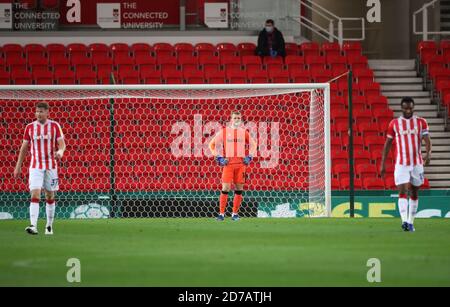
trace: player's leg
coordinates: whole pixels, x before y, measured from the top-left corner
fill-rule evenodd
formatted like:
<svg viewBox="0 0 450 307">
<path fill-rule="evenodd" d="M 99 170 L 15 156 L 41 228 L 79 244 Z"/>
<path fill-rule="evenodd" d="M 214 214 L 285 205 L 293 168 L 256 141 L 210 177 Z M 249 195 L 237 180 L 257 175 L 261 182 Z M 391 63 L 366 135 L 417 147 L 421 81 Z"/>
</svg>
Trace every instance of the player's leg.
<svg viewBox="0 0 450 307">
<path fill-rule="evenodd" d="M 51 170 L 46 170 L 44 178 L 44 184 L 46 200 L 46 212 L 47 222 L 46 227 L 45 234 L 49 235 L 53 234 L 53 224 L 55 213 L 55 208 L 56 204 L 55 199 L 55 194 L 59 187 L 57 171 L 55 168 Z"/>
<path fill-rule="evenodd" d="M 418 207 L 418 192 L 421 186 L 424 182 L 424 173 L 423 166 L 415 166 L 411 174 L 410 191 L 409 206 L 408 221 L 408 225 L 409 231 L 415 231 L 414 222 L 415 217 L 417 213 Z"/>
<path fill-rule="evenodd" d="M 43 185 L 44 175 L 44 171 L 39 169 L 30 169 L 29 174 L 29 186 L 31 199 L 29 208 L 30 218 L 30 226 L 26 227 L 26 232 L 30 234 L 38 234 L 37 227 L 37 223 L 39 215 L 39 206 L 41 191 Z"/>
<path fill-rule="evenodd" d="M 45 230 L 45 234 L 50 235 L 54 234 L 53 233 L 53 224 L 55 213 L 55 192 L 46 190 L 45 192 L 46 200 L 46 212 L 47 222 Z"/>
<path fill-rule="evenodd" d="M 404 166 L 396 165 L 394 173 L 394 179 L 399 191 L 398 207 L 402 222 L 402 228 L 404 231 L 408 231 L 408 203 L 407 194 L 409 185 L 410 177 L 410 172 L 408 168 Z"/>
<path fill-rule="evenodd" d="M 235 183 L 235 189 L 233 203 L 233 213 L 232 218 L 233 220 L 237 220 L 239 219 L 239 215 L 238 215 L 240 207 L 242 203 L 243 198 L 243 194 L 245 179 L 245 166 L 241 166 L 238 168 L 236 168 L 234 173 L 235 179 L 234 177 Z"/>
<path fill-rule="evenodd" d="M 219 198 L 219 215 L 217 216 L 217 220 L 224 220 L 225 213 L 228 200 L 228 195 L 231 189 L 231 185 L 233 181 L 232 172 L 232 168 L 229 166 L 225 166 L 224 168 L 223 166 L 222 179 L 222 189 Z"/>
</svg>

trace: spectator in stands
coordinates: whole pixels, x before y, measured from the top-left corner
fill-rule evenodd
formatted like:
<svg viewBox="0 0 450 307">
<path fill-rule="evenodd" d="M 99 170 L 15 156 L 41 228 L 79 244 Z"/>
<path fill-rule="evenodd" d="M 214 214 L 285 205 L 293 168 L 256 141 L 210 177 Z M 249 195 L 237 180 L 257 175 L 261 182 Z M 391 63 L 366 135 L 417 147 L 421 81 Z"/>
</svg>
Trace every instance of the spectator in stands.
<svg viewBox="0 0 450 307">
<path fill-rule="evenodd" d="M 282 33 L 274 26 L 274 22 L 272 19 L 268 19 L 265 24 L 265 28 L 259 33 L 258 44 L 256 50 L 256 55 L 263 56 L 273 56 L 271 57 L 280 56 L 285 56 L 285 42 Z"/>
</svg>

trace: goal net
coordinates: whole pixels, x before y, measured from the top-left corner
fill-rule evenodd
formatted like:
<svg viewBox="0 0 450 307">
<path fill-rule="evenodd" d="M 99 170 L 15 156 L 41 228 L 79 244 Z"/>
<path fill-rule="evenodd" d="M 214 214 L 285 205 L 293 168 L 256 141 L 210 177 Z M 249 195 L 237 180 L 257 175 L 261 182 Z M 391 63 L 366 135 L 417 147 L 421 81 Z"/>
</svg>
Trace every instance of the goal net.
<svg viewBox="0 0 450 307">
<path fill-rule="evenodd" d="M 245 170 L 246 178 L 240 215 L 246 217 L 330 217 L 330 195 L 329 84 L 238 84 L 232 85 L 124 85 L 22 86 L 16 85 L 0 86 L 0 209 L 1 218 L 27 218 L 29 198 L 28 178 L 29 154 L 23 163 L 21 179 L 13 178 L 13 172 L 26 125 L 35 120 L 35 105 L 40 101 L 47 101 L 50 107 L 49 118 L 61 124 L 67 146 L 63 159 L 58 165 L 59 183 L 56 218 L 161 217 L 212 217 L 218 213 L 218 199 L 221 188 L 221 170 L 208 147 L 208 143 L 217 132 L 228 124 L 232 110 L 238 110 L 242 113 L 244 127 L 257 143 L 257 153 Z M 232 206 L 233 192 L 229 193 L 228 215 Z"/>
</svg>

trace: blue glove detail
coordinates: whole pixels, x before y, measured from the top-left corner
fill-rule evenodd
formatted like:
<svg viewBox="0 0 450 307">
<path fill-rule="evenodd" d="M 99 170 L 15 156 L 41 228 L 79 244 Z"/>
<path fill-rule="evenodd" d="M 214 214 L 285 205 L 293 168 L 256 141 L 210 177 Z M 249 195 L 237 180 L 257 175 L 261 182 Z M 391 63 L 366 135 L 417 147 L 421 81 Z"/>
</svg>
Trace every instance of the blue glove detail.
<svg viewBox="0 0 450 307">
<path fill-rule="evenodd" d="M 249 165 L 252 160 L 252 156 L 246 156 L 243 161 L 243 162 L 245 165 Z"/>
<path fill-rule="evenodd" d="M 225 158 L 221 156 L 218 156 L 216 159 L 216 160 L 220 166 L 226 166 L 228 163 L 228 159 Z"/>
<path fill-rule="evenodd" d="M 277 51 L 276 50 L 272 50 L 271 48 L 270 52 L 270 56 L 272 57 L 276 57 L 277 55 Z"/>
</svg>

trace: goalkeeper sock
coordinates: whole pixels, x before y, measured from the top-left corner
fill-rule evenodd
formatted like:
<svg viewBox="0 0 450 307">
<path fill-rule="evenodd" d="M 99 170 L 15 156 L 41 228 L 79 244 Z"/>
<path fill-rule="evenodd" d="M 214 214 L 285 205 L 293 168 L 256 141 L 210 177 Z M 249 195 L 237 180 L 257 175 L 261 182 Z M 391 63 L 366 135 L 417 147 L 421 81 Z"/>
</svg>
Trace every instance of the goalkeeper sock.
<svg viewBox="0 0 450 307">
<path fill-rule="evenodd" d="M 407 222 L 408 218 L 408 202 L 406 194 L 399 194 L 398 205 L 399 210 L 402 221 L 403 222 Z"/>
<path fill-rule="evenodd" d="M 242 191 L 235 191 L 235 193 L 233 203 L 233 214 L 238 214 L 239 209 L 243 199 Z"/>
<path fill-rule="evenodd" d="M 55 210 L 55 200 L 47 200 L 46 205 L 46 209 L 47 223 L 46 227 L 51 226 L 52 226 L 54 220 Z"/>
<path fill-rule="evenodd" d="M 37 227 L 37 222 L 39 215 L 39 199 L 31 199 L 29 211 L 30 211 L 30 224 L 36 227 Z"/>
<path fill-rule="evenodd" d="M 223 215 L 225 214 L 226 206 L 227 206 L 228 196 L 228 192 L 222 190 L 219 198 L 220 210 L 220 214 Z"/>
<path fill-rule="evenodd" d="M 410 197 L 409 202 L 409 211 L 408 222 L 409 224 L 413 224 L 414 223 L 414 219 L 416 215 L 418 207 L 418 198 L 416 198 Z"/>
</svg>

